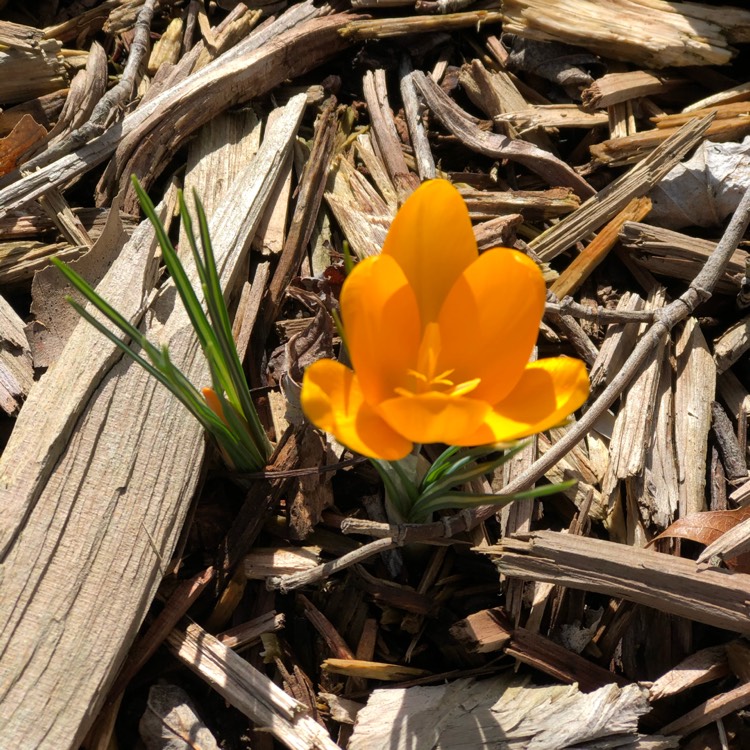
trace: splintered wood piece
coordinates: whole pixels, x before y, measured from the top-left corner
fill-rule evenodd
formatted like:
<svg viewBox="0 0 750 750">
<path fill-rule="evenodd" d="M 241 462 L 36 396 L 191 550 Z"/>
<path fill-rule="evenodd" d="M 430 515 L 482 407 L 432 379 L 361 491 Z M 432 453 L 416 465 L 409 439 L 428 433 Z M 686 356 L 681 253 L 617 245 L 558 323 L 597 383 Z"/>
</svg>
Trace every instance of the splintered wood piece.
<svg viewBox="0 0 750 750">
<path fill-rule="evenodd" d="M 598 79 L 588 87 L 581 92 L 582 105 L 586 108 L 604 108 L 636 98 L 663 93 L 688 81 L 684 79 L 661 75 L 653 71 L 633 71 L 610 73 Z"/>
<path fill-rule="evenodd" d="M 278 631 L 284 627 L 285 615 L 272 611 L 216 635 L 217 639 L 224 645 L 234 650 L 240 650 L 259 641 L 262 634 Z"/>
<path fill-rule="evenodd" d="M 314 228 L 315 222 L 323 197 L 334 148 L 338 122 L 336 110 L 336 99 L 332 95 L 325 103 L 315 127 L 315 132 L 309 160 L 305 165 L 296 194 L 296 202 L 288 233 L 261 307 L 257 329 L 253 337 L 260 346 L 264 343 L 273 322 L 277 317 L 289 283 L 298 270 Z"/>
<path fill-rule="evenodd" d="M 724 717 L 733 712 L 744 708 L 750 704 L 750 683 L 746 682 L 731 690 L 713 697 L 701 704 L 678 719 L 663 727 L 660 731 L 665 734 L 688 735 L 703 727 Z"/>
<path fill-rule="evenodd" d="M 660 529 L 664 529 L 673 521 L 678 509 L 678 494 L 674 490 L 679 485 L 677 459 L 675 453 L 673 372 L 671 362 L 671 352 L 665 352 L 661 365 L 661 371 L 656 397 L 656 411 L 642 474 L 629 478 L 626 482 L 626 490 L 633 502 L 633 507 L 638 507 L 642 519 L 649 525 L 653 525 Z"/>
<path fill-rule="evenodd" d="M 496 470 L 492 485 L 492 491 L 501 493 L 503 487 L 512 481 L 531 466 L 538 454 L 537 437 L 533 436 L 522 450 L 502 465 L 500 469 Z M 519 532 L 526 532 L 530 530 L 534 512 L 535 502 L 533 498 L 519 499 L 502 509 L 500 515 L 502 523 L 502 530 L 503 536 L 509 536 Z M 523 603 L 524 582 L 520 580 L 511 580 L 506 591 L 506 608 L 514 623 L 519 623 L 521 618 Z M 532 354 L 532 359 L 537 359 L 537 353 L 536 348 Z"/>
<path fill-rule="evenodd" d="M 259 726 L 269 731 L 282 743 L 293 750 L 339 750 L 323 727 L 312 718 L 305 706 L 289 696 L 271 680 L 253 667 L 244 659 L 196 624 L 190 624 L 184 629 L 174 629 L 168 638 L 166 643 L 174 655 L 185 665 L 205 681 L 225 699 Z"/>
<path fill-rule="evenodd" d="M 616 417 L 610 445 L 610 461 L 607 474 L 603 482 L 603 493 L 610 494 L 619 480 L 639 475 L 643 468 L 656 406 L 656 398 L 661 368 L 661 355 L 664 344 L 663 342 L 646 362 L 628 389 Z M 663 307 L 666 301 L 666 290 L 662 287 L 658 287 L 646 303 L 646 309 L 656 310 Z"/>
<path fill-rule="evenodd" d="M 716 246 L 715 242 L 691 236 L 664 228 L 636 222 L 625 222 L 620 233 L 620 242 L 630 253 L 639 264 L 654 273 L 684 280 L 690 282 L 704 265 Z M 741 279 L 744 275 L 746 263 L 749 256 L 745 250 L 737 249 L 731 256 L 716 285 L 716 290 L 725 294 L 735 294 L 739 291 Z"/>
<path fill-rule="evenodd" d="M 474 231 L 479 251 L 483 251 L 495 247 L 512 247 L 516 240 L 516 228 L 523 223 L 524 219 L 521 214 L 511 213 L 474 225 Z"/>
<path fill-rule="evenodd" d="M 721 374 L 734 364 L 750 347 L 750 314 L 730 327 L 720 336 L 716 340 L 714 344 L 714 358 L 717 371 Z"/>
<path fill-rule="evenodd" d="M 463 643 L 470 650 L 474 653 L 491 653 L 502 649 L 510 642 L 513 629 L 504 623 L 501 610 L 487 609 L 472 614 L 454 624 L 450 629 L 450 634 Z"/>
<path fill-rule="evenodd" d="M 508 111 L 493 117 L 494 123 L 512 123 L 520 133 L 528 129 L 541 128 L 582 128 L 587 129 L 607 124 L 609 120 L 607 113 L 595 113 L 589 112 L 577 105 L 571 104 L 557 104 L 555 105 L 529 105 L 522 110 Z"/>
<path fill-rule="evenodd" d="M 694 561 L 607 541 L 548 531 L 538 531 L 517 539 L 504 539 L 502 545 L 476 549 L 494 559 L 503 575 L 544 581 L 578 589 L 597 592 L 645 605 L 658 610 L 740 633 L 750 633 L 749 605 L 750 597 L 750 575 L 719 570 L 703 569 Z"/>
<path fill-rule="evenodd" d="M 508 73 L 502 70 L 490 72 L 484 66 L 480 60 L 472 60 L 471 64 L 463 65 L 459 73 L 459 82 L 470 100 L 490 118 L 494 118 L 495 130 L 515 139 L 520 136 L 525 140 L 551 152 L 554 148 L 547 134 L 539 130 L 536 123 L 532 124 L 522 119 L 528 111 L 533 119 L 532 107 L 520 92 L 515 82 Z M 518 127 L 514 120 L 505 118 L 507 113 L 517 114 L 523 121 Z M 520 129 L 525 130 L 521 135 Z"/>
<path fill-rule="evenodd" d="M 712 127 L 728 120 L 746 119 L 750 111 L 750 104 L 745 101 L 737 101 L 674 114 L 660 114 L 650 118 L 656 128 L 669 129 L 682 126 L 693 117 L 701 117 L 713 113 L 715 118 Z M 708 134 L 713 135 L 710 128 Z"/>
<path fill-rule="evenodd" d="M 595 160 L 610 167 L 627 165 L 640 160 L 677 132 L 677 128 L 691 116 L 701 116 L 701 113 L 691 113 L 672 120 L 662 119 L 655 129 L 621 135 L 591 146 L 590 151 Z M 706 131 L 706 137 L 715 142 L 739 140 L 750 131 L 750 124 L 748 116 L 750 108 L 747 104 L 742 104 L 743 113 L 730 118 L 716 119 Z M 715 113 L 716 109 L 709 109 L 708 112 Z"/>
<path fill-rule="evenodd" d="M 750 82 L 745 82 L 697 101 L 683 108 L 682 112 L 685 113 L 693 112 L 711 107 L 717 105 L 725 104 L 750 99 Z"/>
<path fill-rule="evenodd" d="M 0 409 L 10 416 L 16 416 L 34 383 L 34 368 L 28 341 L 24 329 L 24 323 L 2 295 L 0 295 Z"/>
<path fill-rule="evenodd" d="M 639 221 L 647 215 L 651 209 L 651 202 L 648 197 L 642 196 L 633 199 L 607 224 L 600 231 L 597 235 L 567 267 L 550 287 L 550 291 L 560 298 L 573 294 L 602 262 L 617 241 L 619 232 L 623 224 L 627 221 Z"/>
<path fill-rule="evenodd" d="M 461 141 L 463 145 L 471 150 L 493 158 L 506 158 L 521 164 L 541 177 L 553 186 L 571 187 L 581 198 L 589 198 L 593 193 L 592 187 L 566 163 L 541 148 L 520 140 L 513 140 L 500 134 L 487 132 L 479 128 L 479 121 L 462 109 L 430 78 L 419 71 L 414 71 L 414 82 L 427 105 L 444 127 Z"/>
<path fill-rule="evenodd" d="M 107 87 L 107 56 L 102 46 L 94 41 L 89 50 L 85 70 L 79 71 L 73 79 L 61 113 L 55 125 L 50 131 L 48 135 L 49 144 L 65 137 L 68 133 L 84 124 L 91 115 L 98 103 L 105 94 Z"/>
<path fill-rule="evenodd" d="M 354 732 L 348 744 L 349 750 L 369 750 L 376 748 L 403 750 L 414 747 L 414 737 L 424 738 L 425 747 L 445 748 L 482 747 L 496 737 L 507 748 L 535 747 L 539 750 L 579 747 L 637 747 L 659 750 L 677 747 L 677 738 L 638 735 L 638 718 L 648 712 L 648 703 L 643 690 L 638 685 L 607 685 L 592 693 L 584 694 L 574 686 L 531 685 L 529 678 L 507 673 L 501 676 L 479 681 L 463 679 L 430 687 L 390 688 L 375 691 L 358 714 Z M 407 724 L 408 730 L 393 731 Z"/>
<path fill-rule="evenodd" d="M 392 111 L 389 104 L 384 70 L 379 68 L 375 72 L 367 71 L 363 80 L 363 92 L 368 108 L 374 140 L 383 163 L 399 197 L 399 203 L 403 203 L 419 184 L 419 179 L 409 171 L 402 150 Z"/>
<path fill-rule="evenodd" d="M 636 323 L 616 323 L 608 326 L 596 360 L 591 369 L 590 376 L 591 386 L 594 391 L 610 380 L 613 374 L 618 371 L 632 350 L 638 337 L 639 327 Z M 626 291 L 618 301 L 616 310 L 629 312 L 643 310 L 646 302 L 637 294 Z"/>
<path fill-rule="evenodd" d="M 678 694 L 697 685 L 723 678 L 730 673 L 727 657 L 727 647 L 723 645 L 703 649 L 692 654 L 653 682 L 649 690 L 649 700 L 653 701 Z"/>
<path fill-rule="evenodd" d="M 253 242 L 253 248 L 258 250 L 261 254 L 274 256 L 280 254 L 284 246 L 290 202 L 294 157 L 288 158 L 274 192 L 269 201 L 269 205 L 262 219 Z M 266 133 L 274 124 L 279 110 L 272 110 L 268 116 L 265 127 Z"/>
<path fill-rule="evenodd" d="M 605 5 L 593 0 L 562 0 L 551 5 L 545 0 L 505 0 L 503 31 L 532 39 L 561 42 L 586 48 L 602 56 L 650 67 L 720 65 L 728 63 L 736 53 L 731 41 L 746 38 L 750 33 L 750 11 L 737 8 L 726 8 L 726 12 L 717 13 L 715 6 L 698 3 L 677 6 L 665 0 L 615 0 Z"/>
<path fill-rule="evenodd" d="M 118 362 L 98 385 L 103 372 L 114 358 L 113 345 L 85 322 L 80 322 L 57 363 L 31 392 L 0 463 L 2 475 L 4 572 L 0 616 L 0 669 L 13 678 L 0 708 L 0 722 L 10 743 L 57 749 L 77 746 L 96 714 L 157 589 L 164 561 L 170 558 L 199 480 L 206 442 L 200 425 L 165 388 L 129 359 Z M 242 264 L 244 254 L 295 135 L 306 104 L 302 94 L 287 105 L 287 117 L 265 141 L 257 157 L 237 179 L 209 224 L 223 289 L 229 289 Z M 156 295 L 144 332 L 151 339 L 168 345 L 172 361 L 193 383 L 209 382 L 209 373 L 186 312 L 177 302 L 170 281 Z M 128 311 L 129 298 L 137 311 L 145 294 L 133 271 L 153 257 L 148 232 L 132 243 L 147 260 L 138 262 L 125 250 L 115 262 L 117 287 L 111 290 L 104 279 L 105 298 Z M 19 430 L 28 405 L 32 424 Z M 188 277 L 197 284 L 195 268 L 187 266 Z M 100 596 L 106 580 L 107 597 Z M 40 403 L 32 401 L 38 388 Z"/>
<path fill-rule="evenodd" d="M 446 32 L 466 28 L 476 28 L 488 24 L 499 23 L 502 19 L 502 14 L 496 11 L 482 10 L 426 16 L 398 17 L 368 20 L 352 20 L 343 26 L 340 32 L 341 36 L 352 41 L 357 41 L 395 37 L 418 33 Z"/>
<path fill-rule="evenodd" d="M 73 212 L 58 188 L 52 188 L 46 193 L 38 198 L 38 202 L 43 211 L 49 216 L 65 239 L 72 245 L 91 249 L 94 243 L 80 220 Z"/>
<path fill-rule="evenodd" d="M 585 502 L 590 502 L 589 515 L 594 520 L 604 520 L 608 514 L 607 502 L 603 497 L 601 491 L 592 484 L 584 480 L 580 468 L 576 462 L 569 460 L 570 455 L 560 460 L 547 471 L 544 476 L 552 483 L 559 483 L 572 478 L 578 479 L 574 487 L 564 490 L 563 494 L 574 502 L 578 508 L 582 508 Z M 543 455 L 553 446 L 542 432 L 538 437 L 540 454 Z"/>
<path fill-rule="evenodd" d="M 504 192 L 482 191 L 469 187 L 460 187 L 459 191 L 469 211 L 470 217 L 475 221 L 480 221 L 517 212 L 528 218 L 545 219 L 555 218 L 572 212 L 580 206 L 580 199 L 568 188 L 554 188 L 544 191 L 510 191 Z"/>
<path fill-rule="evenodd" d="M 400 92 L 411 143 L 414 153 L 417 172 L 422 180 L 433 179 L 436 175 L 436 169 L 425 127 L 421 119 L 421 107 L 412 76 L 413 71 L 408 56 L 404 56 L 400 69 Z"/>
<path fill-rule="evenodd" d="M 305 595 L 301 593 L 297 595 L 297 601 L 301 605 L 305 616 L 325 641 L 329 649 L 338 659 L 347 660 L 353 660 L 355 656 L 352 650 L 330 621 Z"/>
<path fill-rule="evenodd" d="M 395 213 L 360 172 L 355 169 L 349 161 L 340 156 L 335 160 L 332 173 L 329 178 L 325 197 L 336 219 L 340 225 L 353 251 L 360 258 L 378 254 L 385 241 L 386 234 Z"/>
<path fill-rule="evenodd" d="M 545 637 L 521 627 L 513 627 L 501 609 L 490 609 L 475 613 L 453 625 L 450 633 L 462 642 L 471 650 L 478 653 L 486 653 L 502 649 L 507 654 L 563 682 L 578 684 L 582 692 L 591 692 L 609 683 L 627 684 L 627 679 L 608 671 Z"/>
<path fill-rule="evenodd" d="M 369 133 L 364 133 L 357 136 L 355 143 L 356 154 L 361 159 L 374 182 L 380 194 L 386 202 L 389 209 L 395 213 L 399 205 L 399 197 L 396 189 L 386 169 L 383 161 L 378 155 L 375 150 L 372 139 Z"/>
<path fill-rule="evenodd" d="M 712 118 L 708 116 L 686 125 L 630 170 L 588 200 L 578 209 L 529 243 L 529 248 L 544 261 L 549 261 L 595 230 L 622 210 L 633 198 L 645 195 L 695 146 L 701 141 Z"/>
<path fill-rule="evenodd" d="M 705 487 L 708 434 L 711 426 L 711 403 L 715 400 L 716 378 L 716 368 L 703 335 L 695 318 L 689 317 L 675 344 L 676 366 L 678 375 L 675 384 L 675 443 L 680 449 L 676 451 L 679 476 L 680 517 L 705 510 Z"/>
<path fill-rule="evenodd" d="M 0 20 L 0 43 L 4 52 L 0 58 L 0 103 L 5 104 L 23 101 L 67 87 L 68 79 L 61 51 L 62 43 L 56 39 L 45 38 L 44 32 L 37 28 Z"/>
<path fill-rule="evenodd" d="M 285 575 L 311 569 L 320 563 L 320 549 L 316 547 L 269 548 L 255 547 L 243 560 L 244 575 L 249 579 L 265 580 L 268 576 L 277 575 Z"/>
<path fill-rule="evenodd" d="M 179 17 L 175 17 L 170 22 L 163 34 L 154 44 L 149 57 L 147 67 L 149 75 L 155 75 L 161 66 L 167 64 L 174 64 L 178 61 L 182 44 L 183 32 L 183 20 Z"/>
</svg>

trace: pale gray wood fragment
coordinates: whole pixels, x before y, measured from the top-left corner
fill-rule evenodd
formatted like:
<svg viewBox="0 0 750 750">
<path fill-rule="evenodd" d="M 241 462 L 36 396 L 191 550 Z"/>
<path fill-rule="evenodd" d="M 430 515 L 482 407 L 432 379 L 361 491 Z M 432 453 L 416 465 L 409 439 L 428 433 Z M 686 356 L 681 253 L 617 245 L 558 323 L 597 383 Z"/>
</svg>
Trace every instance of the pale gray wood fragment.
<svg viewBox="0 0 750 750">
<path fill-rule="evenodd" d="M 22 320 L 4 298 L 0 294 L 0 408 L 7 414 L 13 416 L 18 412 L 33 383 L 34 372 L 32 359 Z"/>
<path fill-rule="evenodd" d="M 479 682 L 463 679 L 441 686 L 375 690 L 365 707 L 358 712 L 353 735 L 348 743 L 349 750 L 370 750 L 375 747 L 393 750 L 466 750 L 477 748 L 495 748 L 499 750 L 556 750 L 603 747 L 633 748 L 644 747 L 640 742 L 650 742 L 648 748 L 677 748 L 677 738 L 645 737 L 638 734 L 638 718 L 649 710 L 645 692 L 635 684 L 624 687 L 609 685 L 587 694 L 581 693 L 576 686 L 532 686 L 529 679 L 508 674 Z"/>
</svg>

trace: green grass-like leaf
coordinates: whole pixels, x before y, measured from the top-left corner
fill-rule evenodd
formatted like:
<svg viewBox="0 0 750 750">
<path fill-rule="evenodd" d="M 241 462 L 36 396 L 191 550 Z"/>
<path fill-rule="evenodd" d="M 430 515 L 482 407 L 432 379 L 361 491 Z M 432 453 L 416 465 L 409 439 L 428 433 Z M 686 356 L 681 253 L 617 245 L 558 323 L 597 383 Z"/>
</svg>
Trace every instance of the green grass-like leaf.
<svg viewBox="0 0 750 750">
<path fill-rule="evenodd" d="M 144 335 L 95 291 L 80 275 L 56 258 L 51 259 L 74 287 L 127 338 L 122 339 L 73 299 L 67 299 L 79 314 L 169 390 L 190 412 L 218 443 L 224 456 L 240 472 L 258 471 L 264 467 L 271 452 L 271 446 L 256 412 L 232 335 L 230 318 L 225 303 L 204 209 L 196 194 L 195 201 L 201 240 L 202 254 L 198 248 L 189 211 L 181 193 L 178 198 L 181 217 L 192 252 L 206 305 L 207 315 L 183 265 L 149 197 L 133 176 L 133 184 L 144 211 L 154 227 L 165 263 L 188 315 L 209 366 L 213 388 L 221 405 L 225 421 L 210 408 L 200 391 L 172 362 L 167 347 L 160 349 L 149 342 Z"/>
</svg>

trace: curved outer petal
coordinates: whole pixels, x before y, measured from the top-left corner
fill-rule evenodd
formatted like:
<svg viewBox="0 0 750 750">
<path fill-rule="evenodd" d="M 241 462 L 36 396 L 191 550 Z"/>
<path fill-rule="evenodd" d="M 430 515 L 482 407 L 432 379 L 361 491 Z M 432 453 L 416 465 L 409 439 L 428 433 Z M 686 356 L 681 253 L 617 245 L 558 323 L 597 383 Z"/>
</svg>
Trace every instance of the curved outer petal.
<svg viewBox="0 0 750 750">
<path fill-rule="evenodd" d="M 419 350 L 420 322 L 416 299 L 399 264 L 392 257 L 376 256 L 362 261 L 354 268 L 343 285 L 340 300 L 341 311 L 348 352 L 362 389 L 371 405 L 393 396 L 395 388 L 403 385 L 409 369 L 415 367 Z"/>
<path fill-rule="evenodd" d="M 495 404 L 512 391 L 525 369 L 538 335 L 539 323 L 543 313 L 546 294 L 543 276 L 535 262 L 520 252 L 504 248 L 497 248 L 485 252 L 463 272 L 450 291 L 440 312 L 438 323 L 440 329 L 441 351 L 438 370 L 454 369 L 451 380 L 464 383 L 478 377 L 482 380 L 470 396 Z"/>
<path fill-rule="evenodd" d="M 401 207 L 391 225 L 382 250 L 382 255 L 393 257 L 402 268 L 416 296 L 423 326 L 436 319 L 444 299 L 457 278 L 479 255 L 467 209 L 458 191 L 447 180 L 431 180 L 420 186 Z"/>
<path fill-rule="evenodd" d="M 516 439 L 540 432 L 558 424 L 585 402 L 589 392 L 589 379 L 583 362 L 566 356 L 539 360 L 528 365 L 517 385 L 503 401 L 495 405 L 486 418 L 483 425 L 461 445 L 473 446 Z"/>
<path fill-rule="evenodd" d="M 386 460 L 398 460 L 407 455 L 412 447 L 411 442 L 393 430 L 364 400 L 356 375 L 348 368 L 334 360 L 319 360 L 308 367 L 304 374 L 300 398 L 304 413 L 316 426 L 330 433 L 343 444 L 364 456 Z"/>
<path fill-rule="evenodd" d="M 468 445 L 464 440 L 476 432 L 492 408 L 487 403 L 464 397 L 452 397 L 446 394 L 435 392 L 430 392 L 421 395 L 397 397 L 383 402 L 377 406 L 377 411 L 393 429 L 410 440 L 419 443 L 433 443 L 437 442 L 458 445 Z"/>
</svg>

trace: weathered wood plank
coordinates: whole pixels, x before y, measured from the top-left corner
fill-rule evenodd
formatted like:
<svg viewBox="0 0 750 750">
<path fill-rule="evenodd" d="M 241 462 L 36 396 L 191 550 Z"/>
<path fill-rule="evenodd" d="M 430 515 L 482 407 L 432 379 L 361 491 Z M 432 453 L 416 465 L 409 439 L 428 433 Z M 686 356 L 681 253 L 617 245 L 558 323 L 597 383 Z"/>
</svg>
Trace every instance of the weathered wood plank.
<svg viewBox="0 0 750 750">
<path fill-rule="evenodd" d="M 7 532 L 9 546 L 3 565 L 0 605 L 0 672 L 5 674 L 0 695 L 0 724 L 9 747 L 76 748 L 92 721 L 147 610 L 175 544 L 199 478 L 204 448 L 203 430 L 171 395 L 133 362 L 122 360 L 108 373 L 94 394 L 89 369 L 84 369 L 87 390 L 79 387 L 76 404 L 84 412 L 70 441 L 63 433 L 59 461 L 51 460 L 49 445 L 36 448 L 34 495 L 21 504 L 25 512 Z M 239 267 L 291 145 L 304 110 L 305 98 L 302 94 L 289 103 L 286 116 L 265 141 L 256 159 L 237 179 L 211 222 L 217 261 L 225 289 Z M 186 315 L 170 283 L 161 288 L 142 325 L 150 339 L 168 343 L 174 363 L 195 383 L 208 382 L 207 368 Z M 81 350 L 73 338 L 60 359 L 69 362 L 63 373 L 78 384 L 82 364 L 69 354 Z M 48 478 L 43 487 L 38 480 L 40 474 Z M 43 402 L 49 411 L 49 393 Z"/>
</svg>

